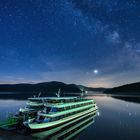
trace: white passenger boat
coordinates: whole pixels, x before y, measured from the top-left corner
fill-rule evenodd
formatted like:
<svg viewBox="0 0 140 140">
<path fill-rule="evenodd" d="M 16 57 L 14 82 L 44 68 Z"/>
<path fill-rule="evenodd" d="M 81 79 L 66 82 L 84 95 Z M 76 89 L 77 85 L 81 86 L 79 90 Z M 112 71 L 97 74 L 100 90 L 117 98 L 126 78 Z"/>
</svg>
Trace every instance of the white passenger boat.
<svg viewBox="0 0 140 140">
<path fill-rule="evenodd" d="M 52 128 L 57 126 L 68 122 L 81 117 L 88 114 L 93 113 L 98 109 L 98 108 L 94 100 L 92 99 L 88 99 L 81 97 L 61 97 L 57 96 L 59 97 L 49 97 L 47 98 L 47 102 L 43 111 L 39 111 L 37 114 L 37 118 L 33 120 L 33 119 L 26 121 L 24 123 L 25 126 L 31 129 L 41 129 Z"/>
</svg>

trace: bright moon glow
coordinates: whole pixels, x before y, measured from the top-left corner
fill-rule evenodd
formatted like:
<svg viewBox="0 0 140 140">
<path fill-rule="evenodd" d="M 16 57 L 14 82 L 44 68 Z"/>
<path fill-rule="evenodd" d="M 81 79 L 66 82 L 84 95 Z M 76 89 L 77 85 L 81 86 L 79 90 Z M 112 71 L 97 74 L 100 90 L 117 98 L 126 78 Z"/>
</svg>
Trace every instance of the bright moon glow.
<svg viewBox="0 0 140 140">
<path fill-rule="evenodd" d="M 94 74 L 98 74 L 98 70 L 96 68 L 93 72 Z"/>
</svg>

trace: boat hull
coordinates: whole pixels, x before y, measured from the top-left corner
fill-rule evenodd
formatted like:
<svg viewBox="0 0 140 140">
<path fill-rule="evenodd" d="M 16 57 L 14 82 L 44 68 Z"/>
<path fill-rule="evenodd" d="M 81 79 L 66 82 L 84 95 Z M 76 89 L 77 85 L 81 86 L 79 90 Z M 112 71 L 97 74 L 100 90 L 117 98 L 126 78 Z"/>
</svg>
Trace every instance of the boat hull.
<svg viewBox="0 0 140 140">
<path fill-rule="evenodd" d="M 94 112 L 91 112 L 83 116 L 79 116 L 81 117 L 75 119 L 63 124 L 58 126 L 59 127 L 55 127 L 51 129 L 49 129 L 39 132 L 38 131 L 34 133 L 31 133 L 33 137 L 36 137 L 42 139 L 47 137 L 54 136 L 54 135 L 62 132 L 63 131 L 64 131 L 72 126 L 74 126 L 80 123 L 80 122 L 84 122 L 82 121 L 86 120 L 91 117 L 92 119 L 93 120 L 95 116 L 96 116 L 98 111 Z"/>
<path fill-rule="evenodd" d="M 82 112 L 80 113 L 78 113 L 74 115 L 72 115 L 68 117 L 63 118 L 63 119 L 51 122 L 43 123 L 37 124 L 39 123 L 31 123 L 25 124 L 25 126 L 33 130 L 48 129 L 50 129 L 57 126 L 65 123 L 72 120 L 84 115 L 86 115 L 88 113 L 92 112 L 96 112 L 98 108 L 96 107 L 94 107 L 90 109 Z"/>
</svg>

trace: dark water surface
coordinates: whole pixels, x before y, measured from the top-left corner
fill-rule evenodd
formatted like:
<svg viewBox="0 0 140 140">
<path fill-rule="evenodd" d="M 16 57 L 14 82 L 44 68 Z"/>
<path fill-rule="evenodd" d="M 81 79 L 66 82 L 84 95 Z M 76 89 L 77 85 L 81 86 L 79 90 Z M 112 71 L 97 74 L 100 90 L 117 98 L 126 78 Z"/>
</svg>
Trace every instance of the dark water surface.
<svg viewBox="0 0 140 140">
<path fill-rule="evenodd" d="M 140 104 L 129 102 L 124 101 L 120 100 L 110 97 L 97 97 L 96 95 L 95 99 L 99 108 L 100 112 L 100 116 L 95 118 L 95 123 L 89 127 L 82 133 L 80 135 L 77 139 L 82 140 L 86 139 L 88 136 L 88 140 L 100 140 L 104 139 L 111 140 L 140 140 Z"/>
<path fill-rule="evenodd" d="M 90 98 L 95 98 L 97 104 L 99 108 L 100 115 L 95 117 L 94 119 L 94 123 L 90 121 L 80 127 L 79 129 L 83 127 L 84 128 L 86 128 L 74 139 L 81 140 L 101 140 L 105 139 L 110 140 L 140 140 L 140 104 L 136 103 L 129 102 L 117 99 L 111 97 L 101 96 L 90 96 Z M 14 113 L 21 107 L 26 105 L 26 101 L 18 100 L 12 100 L 8 99 L 10 100 L 0 100 L 0 120 L 2 120 L 7 116 L 8 112 L 10 112 Z M 20 139 L 37 139 L 33 136 L 38 136 L 35 134 L 32 136 L 27 136 L 22 135 L 9 132 L 1 131 L 0 129 L 0 140 L 4 140 L 11 139 L 9 140 L 15 139 L 13 140 Z M 40 133 L 41 135 L 42 136 L 46 134 L 47 132 L 45 133 Z"/>
</svg>

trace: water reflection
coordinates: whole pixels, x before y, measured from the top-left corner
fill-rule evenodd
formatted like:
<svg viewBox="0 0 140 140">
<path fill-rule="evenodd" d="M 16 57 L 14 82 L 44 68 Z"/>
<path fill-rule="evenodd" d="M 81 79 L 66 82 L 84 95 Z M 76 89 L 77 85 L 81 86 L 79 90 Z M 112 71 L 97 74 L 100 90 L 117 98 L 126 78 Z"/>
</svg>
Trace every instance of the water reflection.
<svg viewBox="0 0 140 140">
<path fill-rule="evenodd" d="M 140 104 L 126 101 L 110 97 L 104 96 L 95 96 L 93 97 L 91 94 L 90 98 L 94 98 L 95 99 L 100 111 L 100 116 L 95 118 L 96 122 L 97 123 L 93 123 L 94 121 L 94 116 L 91 120 L 92 123 L 88 122 L 83 123 L 83 125 L 77 126 L 80 122 L 84 122 L 88 117 L 87 118 L 80 121 L 73 122 L 73 125 L 68 124 L 68 125 L 60 127 L 55 128 L 50 131 L 44 131 L 36 133 L 24 134 L 19 133 L 15 132 L 15 133 L 11 132 L 11 135 L 9 132 L 5 131 L 0 131 L 0 140 L 8 140 L 13 138 L 13 140 L 30 139 L 30 140 L 39 139 L 57 138 L 62 140 L 61 137 L 67 138 L 67 137 L 71 139 L 75 138 L 78 140 L 100 140 L 104 139 L 111 140 L 139 140 L 140 138 L 139 127 L 140 129 Z M 19 107 L 25 106 L 26 101 L 8 100 L 0 100 L 0 116 L 5 117 L 6 112 L 13 112 L 13 113 L 17 111 Z"/>
<path fill-rule="evenodd" d="M 0 113 L 1 111 L 0 116 L 0 121 L 5 120 L 9 113 L 13 114 L 17 114 L 15 113 L 18 112 L 19 108 L 24 106 L 26 103 L 26 101 L 14 100 L 9 99 L 7 100 L 2 100 L 1 98 L 0 103 Z"/>
<path fill-rule="evenodd" d="M 132 103 L 133 102 L 128 102 L 121 100 L 116 99 L 111 97 L 105 97 L 94 96 L 95 99 L 98 106 L 100 110 L 100 117 L 97 117 L 96 120 L 96 125 L 88 127 L 85 131 L 78 136 L 78 140 L 85 140 L 87 137 L 87 133 L 88 135 L 88 140 L 100 140 L 104 139 L 111 140 L 139 140 L 140 138 L 139 127 L 140 129 L 140 104 Z M 93 98 L 92 95 L 91 98 Z"/>
<path fill-rule="evenodd" d="M 43 139 L 48 140 L 46 139 L 53 140 L 69 140 L 74 138 L 84 130 L 92 124 L 94 123 L 94 119 L 95 117 L 98 113 L 97 109 L 96 111 L 91 113 L 87 114 L 86 115 L 79 118 L 75 119 L 60 126 L 53 128 L 49 130 L 44 131 L 36 133 L 31 133 L 31 137 L 32 136 L 39 139 Z"/>
</svg>

